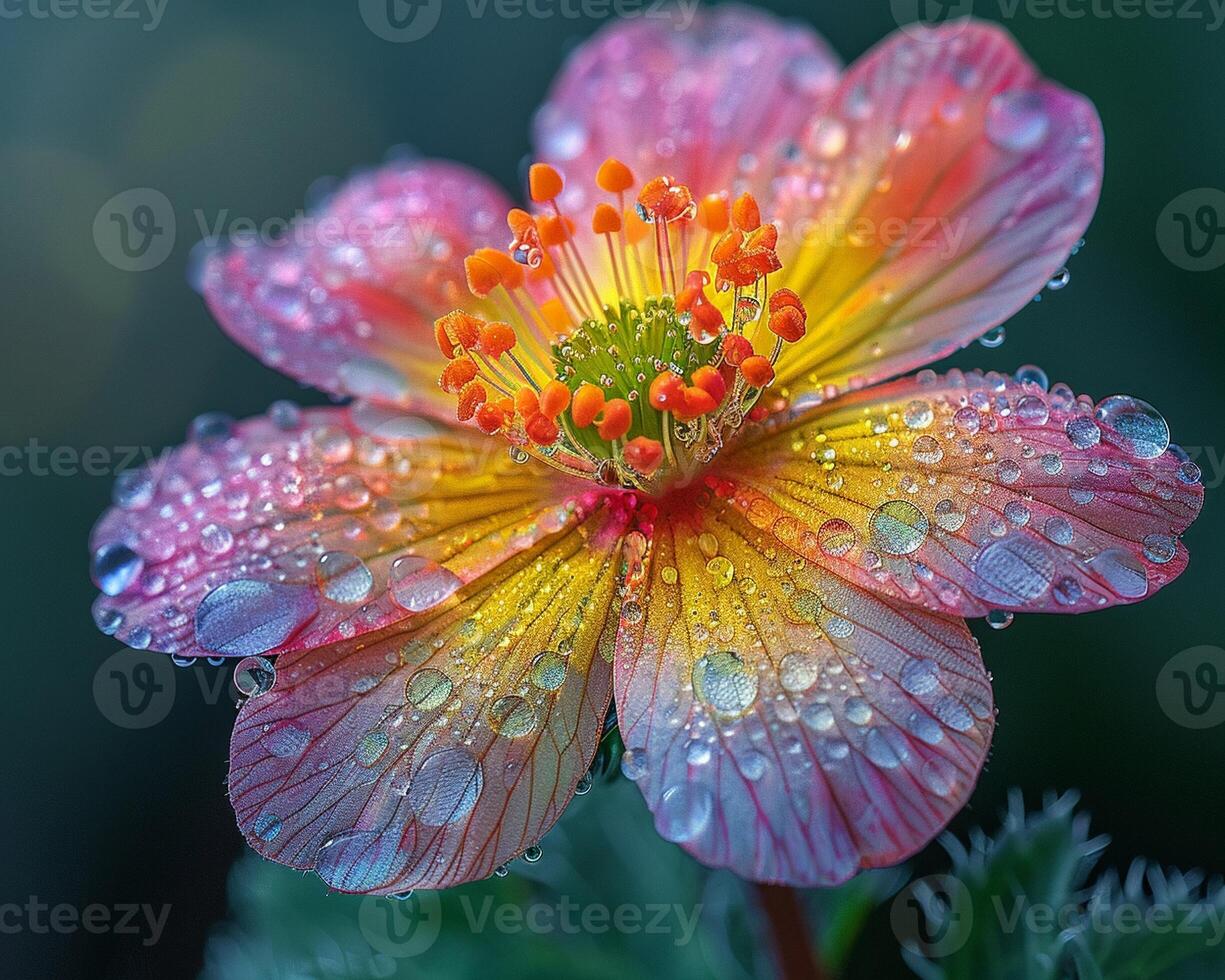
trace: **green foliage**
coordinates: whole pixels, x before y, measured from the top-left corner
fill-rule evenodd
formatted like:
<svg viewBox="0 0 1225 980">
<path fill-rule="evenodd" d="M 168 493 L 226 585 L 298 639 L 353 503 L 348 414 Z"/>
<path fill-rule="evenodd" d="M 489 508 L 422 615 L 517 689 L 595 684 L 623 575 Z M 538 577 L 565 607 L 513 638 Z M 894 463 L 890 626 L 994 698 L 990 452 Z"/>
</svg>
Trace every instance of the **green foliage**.
<svg viewBox="0 0 1225 980">
<path fill-rule="evenodd" d="M 1075 794 L 1049 799 L 1041 811 L 1026 815 L 1019 795 L 1013 796 L 1001 830 L 993 839 L 976 832 L 967 848 L 951 838 L 944 841 L 953 863 L 950 874 L 917 880 L 895 900 L 893 921 L 910 967 L 925 980 L 1189 980 L 1225 976 L 1225 894 L 1217 881 L 1205 889 L 1201 874 L 1165 871 L 1139 860 L 1122 881 L 1112 873 L 1090 880 L 1107 838 L 1089 836 L 1088 816 L 1075 813 Z M 911 912 L 922 917 L 917 928 L 907 929 Z"/>
</svg>

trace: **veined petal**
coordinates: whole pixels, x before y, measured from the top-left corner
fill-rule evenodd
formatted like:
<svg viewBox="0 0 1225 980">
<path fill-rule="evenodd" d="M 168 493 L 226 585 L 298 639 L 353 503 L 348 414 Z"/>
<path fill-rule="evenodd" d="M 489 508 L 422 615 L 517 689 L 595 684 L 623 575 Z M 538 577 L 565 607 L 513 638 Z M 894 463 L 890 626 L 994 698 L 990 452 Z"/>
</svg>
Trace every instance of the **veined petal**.
<svg viewBox="0 0 1225 980">
<path fill-rule="evenodd" d="M 540 840 L 565 807 L 595 754 L 610 697 L 612 638 L 607 613 L 615 595 L 624 517 L 608 507 L 577 527 L 513 559 L 488 578 L 464 591 L 458 603 L 364 639 L 280 657 L 271 691 L 244 704 L 232 740 L 229 791 L 241 829 L 258 853 L 294 868 L 313 869 L 335 890 L 354 893 L 395 893 L 418 887 L 438 888 L 484 877 Z"/>
<path fill-rule="evenodd" d="M 536 465 L 517 466 L 478 433 L 358 404 L 353 408 L 302 410 L 282 405 L 270 415 L 236 424 L 218 416 L 196 422 L 193 441 L 117 481 L 114 507 L 102 517 L 92 534 L 93 578 L 103 593 L 93 607 L 98 626 L 127 644 L 187 656 L 245 656 L 314 646 L 370 632 L 431 608 L 506 559 L 580 519 L 594 500 L 590 486 L 575 484 Z"/>
<path fill-rule="evenodd" d="M 829 114 L 817 120 L 801 144 L 805 154 L 785 181 L 773 212 L 783 217 L 785 283 L 801 295 L 809 312 L 808 338 L 786 352 L 779 368 L 779 382 L 817 386 L 856 387 L 921 367 L 967 344 L 1017 311 L 1043 288 L 1081 238 L 1097 205 L 1102 171 L 1103 143 L 1100 122 L 1089 100 L 1044 81 L 1005 31 L 982 23 L 957 23 L 937 28 L 920 37 L 899 32 L 853 66 L 844 77 Z"/>
<path fill-rule="evenodd" d="M 291 226 L 280 243 L 235 244 L 207 258 L 202 271 L 202 290 L 213 312 L 231 337 L 270 366 L 332 394 L 358 397 L 453 417 L 455 400 L 438 390 L 437 377 L 444 362 L 434 342 L 433 321 L 471 298 L 465 284 L 463 259 L 477 247 L 506 245 L 503 219 L 510 202 L 489 179 L 455 163 L 425 161 L 395 163 L 352 179 L 318 212 Z"/>
<path fill-rule="evenodd" d="M 1197 516 L 1204 495 L 1197 468 L 1169 440 L 1168 426 L 1152 407 L 1127 396 L 1114 396 L 1097 404 L 1059 384 L 1050 390 L 1001 375 L 952 372 L 940 378 L 931 372 L 803 409 L 729 455 L 718 491 L 777 547 L 828 566 L 838 574 L 890 597 L 966 616 L 981 616 L 993 609 L 1077 613 L 1143 599 L 1180 575 L 1189 558 L 1179 536 Z"/>
<path fill-rule="evenodd" d="M 535 140 L 539 156 L 581 179 L 572 181 L 568 204 L 576 209 L 592 203 L 577 196 L 609 156 L 623 160 L 644 180 L 666 173 L 701 194 L 723 191 L 739 174 L 756 187 L 766 188 L 786 144 L 796 138 L 804 124 L 826 105 L 837 84 L 841 63 L 827 45 L 809 29 L 742 6 L 721 6 L 696 13 L 692 25 L 677 22 L 686 13 L 676 8 L 669 18 L 654 16 L 618 21 L 573 53 L 536 118 Z"/>
<path fill-rule="evenodd" d="M 680 844 L 706 865 L 729 868 L 744 878 L 802 886 L 836 884 L 864 868 L 895 864 L 928 843 L 967 800 L 985 756 L 995 721 L 990 686 L 975 643 L 964 623 L 874 595 L 815 563 L 788 557 L 773 542 L 715 499 L 701 494 L 660 517 L 638 599 L 625 603 L 616 652 L 614 690 L 626 754 L 623 770 L 639 784 L 662 835 Z"/>
</svg>

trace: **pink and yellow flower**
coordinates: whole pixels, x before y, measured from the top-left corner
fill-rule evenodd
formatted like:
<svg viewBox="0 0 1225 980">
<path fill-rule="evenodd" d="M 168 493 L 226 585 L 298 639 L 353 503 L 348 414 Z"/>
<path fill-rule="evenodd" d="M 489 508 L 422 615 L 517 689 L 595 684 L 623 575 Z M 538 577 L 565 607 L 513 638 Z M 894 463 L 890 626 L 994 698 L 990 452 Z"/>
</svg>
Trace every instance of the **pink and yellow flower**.
<svg viewBox="0 0 1225 980">
<path fill-rule="evenodd" d="M 1102 177 L 1102 131 L 1090 103 L 1042 78 L 1002 30 L 974 22 L 892 37 L 848 70 L 808 31 L 741 8 L 719 8 L 682 33 L 651 20 L 615 25 L 574 54 L 538 117 L 529 211 L 515 209 L 487 179 L 449 162 L 399 162 L 353 179 L 283 245 L 234 248 L 207 260 L 203 292 L 227 332 L 266 363 L 352 403 L 306 411 L 284 403 L 245 423 L 208 415 L 162 468 L 124 475 L 93 539 L 98 625 L 128 644 L 188 657 L 235 657 L 247 693 L 232 736 L 229 792 L 243 833 L 258 852 L 350 892 L 391 893 L 480 879 L 542 840 L 585 778 L 612 702 L 626 747 L 623 770 L 640 788 L 662 834 L 704 862 L 761 881 L 818 886 L 905 858 L 931 839 L 969 797 L 995 724 L 990 682 L 965 618 L 1026 612 L 1081 612 L 1142 599 L 1176 577 L 1188 562 L 1180 537 L 1202 505 L 1200 477 L 1151 406 L 1125 395 L 1095 403 L 1031 369 L 1016 375 L 914 371 L 984 335 L 1027 302 L 1062 266 L 1092 218 Z"/>
</svg>

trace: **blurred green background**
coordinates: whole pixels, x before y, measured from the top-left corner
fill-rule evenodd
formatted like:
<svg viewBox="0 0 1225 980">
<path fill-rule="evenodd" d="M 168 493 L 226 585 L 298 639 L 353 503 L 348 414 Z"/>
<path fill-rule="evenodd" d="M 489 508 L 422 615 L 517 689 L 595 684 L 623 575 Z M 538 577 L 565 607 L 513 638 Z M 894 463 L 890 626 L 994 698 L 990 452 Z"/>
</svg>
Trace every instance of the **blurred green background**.
<svg viewBox="0 0 1225 980">
<path fill-rule="evenodd" d="M 138 19 L 38 16 L 43 0 L 8 0 L 0 20 L 0 172 L 3 323 L 1 447 L 102 447 L 118 463 L 129 445 L 155 451 L 180 440 L 191 417 L 209 409 L 250 416 L 280 397 L 320 400 L 255 362 L 223 337 L 184 278 L 189 251 L 201 235 L 196 219 L 292 217 L 315 178 L 378 162 L 396 143 L 476 165 L 517 190 L 532 113 L 567 51 L 601 23 L 593 18 L 474 18 L 467 3 L 446 0 L 438 29 L 415 44 L 391 44 L 366 29 L 354 0 L 324 3 L 168 1 L 156 26 L 142 0 L 127 9 Z M 1187 646 L 1225 644 L 1220 576 L 1225 540 L 1221 419 L 1224 271 L 1188 272 L 1165 259 L 1153 231 L 1163 207 L 1183 191 L 1225 185 L 1225 128 L 1220 125 L 1225 76 L 1225 36 L 1205 1 L 1198 19 L 1118 15 L 1071 18 L 1022 4 L 1006 24 L 1047 74 L 1094 99 L 1108 134 L 1103 200 L 1066 289 L 1031 305 L 1011 322 L 1001 349 L 966 349 L 951 363 L 1009 370 L 1029 362 L 1097 398 L 1125 390 L 1161 408 L 1178 443 L 1200 450 L 1208 490 L 1204 517 L 1185 535 L 1193 560 L 1183 579 L 1144 604 L 1084 617 L 1021 617 L 1005 632 L 980 631 L 1001 714 L 994 749 L 971 805 L 953 824 L 959 832 L 994 819 L 1012 785 L 1036 800 L 1043 789 L 1078 787 L 1099 828 L 1114 834 L 1107 864 L 1141 855 L 1170 864 L 1225 870 L 1221 809 L 1225 779 L 1225 726 L 1197 732 L 1169 720 L 1153 693 L 1158 671 Z M 2 938 L 9 976 L 167 977 L 198 972 L 208 931 L 227 913 L 226 876 L 244 849 L 222 789 L 233 705 L 198 688 L 221 677 L 217 668 L 180 671 L 173 711 L 157 726 L 132 732 L 108 722 L 91 695 L 95 671 L 117 646 L 92 627 L 85 546 L 88 529 L 109 500 L 111 475 L 41 476 L 27 463 L 19 475 L 0 477 L 4 514 L 3 596 L 7 643 L 0 902 L 171 904 L 165 934 L 150 948 L 133 936 L 23 933 Z M 151 271 L 121 272 L 98 254 L 91 229 L 99 207 L 113 195 L 133 187 L 155 187 L 172 202 L 179 230 L 172 255 Z M 889 2 L 779 1 L 756 4 L 815 26 L 848 62 L 898 26 Z M 847 976 L 906 976 L 885 916 L 876 916 Z M 998 20 L 1012 5 L 976 0 L 974 13 Z M 573 858 L 599 866 L 609 858 L 595 842 Z M 916 862 L 921 871 L 944 866 L 934 847 Z M 632 810 L 638 802 L 619 790 L 609 796 Z"/>
</svg>

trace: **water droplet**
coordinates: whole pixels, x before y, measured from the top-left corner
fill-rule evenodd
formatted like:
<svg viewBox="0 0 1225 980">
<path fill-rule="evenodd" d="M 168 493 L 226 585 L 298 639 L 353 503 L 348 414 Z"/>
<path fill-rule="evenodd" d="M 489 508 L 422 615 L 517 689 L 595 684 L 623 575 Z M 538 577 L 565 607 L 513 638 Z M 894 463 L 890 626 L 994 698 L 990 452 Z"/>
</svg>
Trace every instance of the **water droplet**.
<svg viewBox="0 0 1225 980">
<path fill-rule="evenodd" d="M 992 329 L 983 334 L 979 339 L 980 345 L 989 349 L 993 349 L 1002 346 L 1006 339 L 1006 331 L 1004 327 L 1000 326 Z"/>
<path fill-rule="evenodd" d="M 846 126 L 834 116 L 823 116 L 813 128 L 808 139 L 809 148 L 818 157 L 825 160 L 832 160 L 839 156 L 845 148 L 848 140 L 848 131 Z"/>
<path fill-rule="evenodd" d="M 1160 456 L 1169 446 L 1170 434 L 1166 421 L 1151 405 L 1131 396 L 1117 395 L 1105 399 L 1098 404 L 1095 410 L 1095 418 L 1107 431 L 1110 441 L 1136 458 L 1151 459 Z"/>
<path fill-rule="evenodd" d="M 462 582 L 454 573 L 435 562 L 418 556 L 406 556 L 396 560 L 390 570 L 390 589 L 393 600 L 409 612 L 424 612 L 439 605 L 461 588 Z"/>
<path fill-rule="evenodd" d="M 386 732 L 379 730 L 366 733 L 358 742 L 355 751 L 355 758 L 362 767 L 371 768 L 382 758 L 389 745 L 389 738 Z"/>
<path fill-rule="evenodd" d="M 844 708 L 844 713 L 848 721 L 857 725 L 867 725 L 873 717 L 873 710 L 866 700 L 860 697 L 852 697 L 847 699 Z"/>
<path fill-rule="evenodd" d="M 936 690 L 940 681 L 940 673 L 938 664 L 933 660 L 925 658 L 912 658 L 907 661 L 902 670 L 900 676 L 901 685 L 908 693 L 918 696 L 930 694 Z"/>
<path fill-rule="evenodd" d="M 233 434 L 235 421 L 231 416 L 218 412 L 201 414 L 189 425 L 188 440 L 206 451 L 212 451 L 222 446 Z"/>
<path fill-rule="evenodd" d="M 1001 630 L 1006 628 L 1011 625 L 1014 620 L 1014 613 L 1003 610 L 989 610 L 985 618 L 987 623 L 992 629 Z"/>
<path fill-rule="evenodd" d="M 266 843 L 270 843 L 276 839 L 283 827 L 281 819 L 272 813 L 265 811 L 259 814 L 254 822 L 253 829 L 256 835 Z"/>
<path fill-rule="evenodd" d="M 211 522 L 200 531 L 200 542 L 202 550 L 211 555 L 220 556 L 227 554 L 233 548 L 234 538 L 232 533 L 228 528 Z"/>
<path fill-rule="evenodd" d="M 428 711 L 442 706 L 450 697 L 453 689 L 453 684 L 449 677 L 440 670 L 433 668 L 424 668 L 414 673 L 405 684 L 406 699 L 417 708 Z"/>
<path fill-rule="evenodd" d="M 260 744 L 271 754 L 279 758 L 291 758 L 301 755 L 309 745 L 311 739 L 310 732 L 287 721 L 280 721 L 273 724 L 260 738 Z"/>
<path fill-rule="evenodd" d="M 271 690 L 276 680 L 274 664 L 265 657 L 246 657 L 237 664 L 234 671 L 233 682 L 240 695 L 247 698 L 259 697 Z"/>
<path fill-rule="evenodd" d="M 195 640 L 202 649 L 230 656 L 251 656 L 268 652 L 283 644 L 318 612 L 314 590 L 306 586 L 264 582 L 244 579 L 226 583 L 206 595 L 196 610 L 195 623 Z"/>
<path fill-rule="evenodd" d="M 921 769 L 921 778 L 930 791 L 940 796 L 948 796 L 953 790 L 957 784 L 957 772 L 951 763 L 941 757 L 933 756 L 925 761 Z"/>
<path fill-rule="evenodd" d="M 898 556 L 908 555 L 918 550 L 926 539 L 930 526 L 927 518 L 914 504 L 904 500 L 892 500 L 878 507 L 870 517 L 869 524 L 873 546 L 886 554 Z"/>
<path fill-rule="evenodd" d="M 693 840 L 703 833 L 709 823 L 714 807 L 713 795 L 705 786 L 689 783 L 681 783 L 669 787 L 663 794 L 655 818 L 656 827 L 661 836 L 675 843 L 683 843 Z"/>
<path fill-rule="evenodd" d="M 706 570 L 713 580 L 716 588 L 725 587 L 731 583 L 734 577 L 735 569 L 730 560 L 722 556 L 718 556 L 709 560 L 706 566 Z"/>
<path fill-rule="evenodd" d="M 856 542 L 856 533 L 854 529 L 847 521 L 836 518 L 825 521 L 821 526 L 818 532 L 818 543 L 823 552 L 832 557 L 841 557 L 847 554 L 854 546 Z"/>
<path fill-rule="evenodd" d="M 373 575 L 363 561 L 355 555 L 341 551 L 331 551 L 320 556 L 315 569 L 316 580 L 323 595 L 332 601 L 343 604 L 356 604 L 365 600 L 369 595 L 373 586 Z"/>
<path fill-rule="evenodd" d="M 1038 598 L 1049 589 L 1056 570 L 1055 561 L 1046 547 L 1026 534 L 1017 532 L 986 546 L 977 556 L 973 566 L 975 577 L 969 584 L 970 591 L 980 598 L 1005 605 L 1020 605 Z"/>
<path fill-rule="evenodd" d="M 944 456 L 944 452 L 938 440 L 929 435 L 923 435 L 915 439 L 912 448 L 912 455 L 917 462 L 928 465 L 934 465 L 940 463 Z"/>
<path fill-rule="evenodd" d="M 721 651 L 700 658 L 693 666 L 692 679 L 695 694 L 698 699 L 721 714 L 736 715 L 744 712 L 752 706 L 757 697 L 758 681 L 755 673 L 735 652 Z"/>
<path fill-rule="evenodd" d="M 706 765 L 710 760 L 712 756 L 711 748 L 706 742 L 700 741 L 694 741 L 689 744 L 686 751 L 686 760 L 688 765 L 698 767 Z"/>
<path fill-rule="evenodd" d="M 542 848 L 537 845 L 532 845 L 525 849 L 523 856 L 524 861 L 528 863 L 536 863 L 540 861 L 543 855 Z"/>
<path fill-rule="evenodd" d="M 1167 535 L 1154 533 L 1146 536 L 1143 541 L 1144 554 L 1149 560 L 1157 564 L 1166 564 L 1174 558 L 1177 552 L 1177 543 L 1174 537 Z"/>
<path fill-rule="evenodd" d="M 1045 140 L 1049 130 L 1050 122 L 1042 96 L 1035 92 L 1023 90 L 1013 90 L 1000 93 L 993 97 L 988 107 L 985 129 L 988 139 L 1001 149 L 1015 153 L 1029 153 L 1039 148 Z"/>
<path fill-rule="evenodd" d="M 142 468 L 125 470 L 118 474 L 112 490 L 112 499 L 115 505 L 125 510 L 137 510 L 148 506 L 153 500 L 156 489 L 156 482 L 148 469 Z"/>
<path fill-rule="evenodd" d="M 1021 385 L 1033 385 L 1044 391 L 1049 390 L 1049 379 L 1045 371 L 1035 365 L 1030 364 L 1019 367 L 1014 375 L 1015 380 Z"/>
<path fill-rule="evenodd" d="M 786 655 L 781 662 L 779 674 L 780 682 L 784 690 L 790 693 L 800 693 L 809 689 L 816 681 L 820 672 L 820 659 L 816 654 L 806 651 L 795 651 Z"/>
<path fill-rule="evenodd" d="M 621 773 L 630 781 L 637 782 L 644 778 L 648 773 L 648 767 L 647 754 L 644 748 L 625 749 L 620 762 Z"/>
<path fill-rule="evenodd" d="M 964 732 L 970 730 L 974 724 L 973 718 L 966 706 L 949 694 L 941 698 L 936 702 L 932 709 L 937 718 L 946 726 L 956 731 Z"/>
<path fill-rule="evenodd" d="M 907 404 L 903 412 L 903 420 L 908 428 L 917 430 L 929 427 L 934 420 L 934 413 L 930 403 L 922 400 L 914 400 Z"/>
<path fill-rule="evenodd" d="M 837 721 L 833 712 L 827 704 L 812 704 L 805 707 L 801 713 L 801 719 L 804 724 L 815 731 L 822 732 L 832 729 Z"/>
<path fill-rule="evenodd" d="M 940 528 L 954 534 L 964 526 L 967 516 L 952 499 L 945 499 L 938 502 L 934 510 L 935 521 Z"/>
<path fill-rule="evenodd" d="M 404 834 L 412 840 L 402 840 L 401 834 L 351 830 L 336 835 L 322 844 L 315 856 L 315 873 L 329 886 L 339 891 L 354 893 L 371 892 L 393 879 L 407 863 L 415 845 L 415 830 Z"/>
<path fill-rule="evenodd" d="M 1002 484 L 1009 485 L 1016 483 L 1021 477 L 1022 473 L 1020 465 L 1015 460 L 1009 459 L 1005 459 L 998 464 L 997 471 L 997 475 Z"/>
<path fill-rule="evenodd" d="M 116 542 L 99 547 L 94 553 L 91 565 L 91 573 L 93 581 L 104 594 L 113 597 L 118 596 L 127 590 L 139 577 L 144 567 L 144 560 L 125 544 Z"/>
<path fill-rule="evenodd" d="M 457 747 L 443 749 L 427 757 L 411 780 L 407 796 L 408 803 L 423 825 L 437 827 L 456 822 L 468 814 L 475 806 L 483 787 L 483 773 L 479 762 L 464 749 Z"/>
<path fill-rule="evenodd" d="M 536 728 L 537 722 L 536 712 L 523 698 L 516 695 L 510 695 L 498 699 L 490 706 L 488 714 L 491 726 L 496 733 L 508 739 L 515 739 L 528 735 Z"/>
<path fill-rule="evenodd" d="M 302 414 L 300 409 L 295 403 L 285 400 L 279 400 L 269 406 L 268 413 L 269 418 L 277 428 L 283 431 L 294 431 L 301 423 Z"/>
<path fill-rule="evenodd" d="M 1074 533 L 1071 524 L 1064 518 L 1060 516 L 1052 516 L 1046 520 L 1043 526 L 1043 534 L 1053 543 L 1063 546 L 1069 545 L 1073 539 Z"/>
<path fill-rule="evenodd" d="M 1091 560 L 1090 567 L 1115 593 L 1124 598 L 1140 598 L 1146 595 L 1148 590 L 1148 578 L 1147 571 L 1139 559 L 1126 550 L 1119 548 L 1112 548 L 1104 551 Z"/>
<path fill-rule="evenodd" d="M 1016 418 L 1027 426 L 1040 427 L 1046 424 L 1050 416 L 1050 410 L 1045 400 L 1037 395 L 1026 395 L 1019 400 L 1016 407 Z"/>
<path fill-rule="evenodd" d="M 1069 419 L 1065 425 L 1065 433 L 1070 442 L 1076 449 L 1083 450 L 1091 448 L 1100 442 L 1101 432 L 1097 424 L 1089 416 L 1080 415 Z"/>
<path fill-rule="evenodd" d="M 895 769 L 908 759 L 910 754 L 904 737 L 896 728 L 874 728 L 868 732 L 864 744 L 866 756 L 877 766 L 884 769 Z"/>
<path fill-rule="evenodd" d="M 748 750 L 739 758 L 739 768 L 745 778 L 754 782 L 760 780 L 766 773 L 769 767 L 769 762 L 764 754 L 755 750 Z"/>
</svg>

